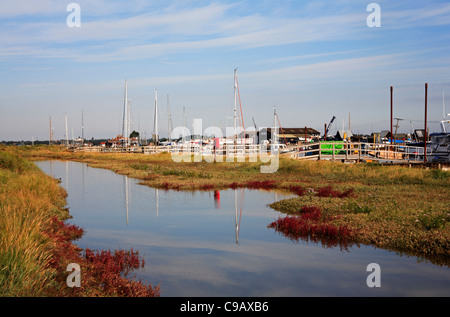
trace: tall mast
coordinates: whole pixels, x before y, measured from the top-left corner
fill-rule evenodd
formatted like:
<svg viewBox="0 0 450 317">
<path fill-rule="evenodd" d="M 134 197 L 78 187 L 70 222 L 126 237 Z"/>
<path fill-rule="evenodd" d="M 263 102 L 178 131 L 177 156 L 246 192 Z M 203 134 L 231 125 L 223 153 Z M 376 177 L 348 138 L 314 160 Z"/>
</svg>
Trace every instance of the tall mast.
<svg viewBox="0 0 450 317">
<path fill-rule="evenodd" d="M 125 80 L 125 85 L 124 104 L 123 121 L 122 136 L 124 139 L 124 145 L 127 145 L 127 136 L 126 136 L 128 129 L 128 112 L 127 114 L 128 105 L 127 98 L 128 100 L 127 93 L 127 80 Z"/>
<path fill-rule="evenodd" d="M 167 95 L 167 100 L 168 116 L 168 139 L 170 143 L 171 141 L 172 124 L 172 120 L 170 108 L 169 95 Z"/>
<path fill-rule="evenodd" d="M 446 120 L 446 116 L 447 116 L 445 109 L 445 95 L 443 90 L 443 120 L 441 122 L 441 129 L 443 133 L 447 133 L 445 123 L 448 122 L 450 121 Z"/>
<path fill-rule="evenodd" d="M 140 122 L 140 116 L 138 113 L 138 130 L 139 136 L 138 140 L 140 146 L 141 143 L 141 137 Z"/>
<path fill-rule="evenodd" d="M 446 117 L 445 104 L 445 94 L 443 90 L 443 118 L 445 121 Z"/>
<path fill-rule="evenodd" d="M 52 142 L 52 131 L 51 120 L 51 116 L 50 114 L 49 121 L 49 146 Z"/>
<path fill-rule="evenodd" d="M 83 108 L 82 110 L 82 138 L 84 144 L 84 117 Z"/>
<path fill-rule="evenodd" d="M 239 230 L 238 218 L 237 197 L 237 191 L 235 188 L 234 192 L 235 196 L 235 228 L 236 244 L 238 244 Z"/>
<path fill-rule="evenodd" d="M 65 115 L 65 129 L 66 143 L 67 147 L 69 144 L 68 135 L 68 131 L 67 116 L 67 112 Z"/>
<path fill-rule="evenodd" d="M 348 122 L 349 128 L 349 133 L 351 130 L 351 125 L 350 121 L 351 117 L 350 118 L 351 115 L 349 111 L 349 124 Z"/>
<path fill-rule="evenodd" d="M 184 143 L 186 139 L 185 140 L 185 135 L 187 130 L 186 119 L 185 107 L 183 105 L 183 118 L 184 126 L 182 138 L 183 143 Z"/>
<path fill-rule="evenodd" d="M 157 143 L 159 142 L 158 127 L 158 106 L 157 93 L 157 89 L 155 89 L 155 100 L 154 117 L 154 127 L 155 143 Z"/>
<path fill-rule="evenodd" d="M 273 131 L 274 130 L 272 134 L 272 139 L 274 144 L 277 144 L 278 143 L 277 136 L 277 119 L 276 108 L 275 106 L 273 107 L 274 111 L 274 127 Z"/>
<path fill-rule="evenodd" d="M 237 73 L 237 67 L 234 71 L 234 139 L 235 145 L 237 142 L 237 130 L 236 132 L 237 126 L 236 120 L 237 118 L 237 83 L 236 79 Z"/>
<path fill-rule="evenodd" d="M 243 114 L 241 100 L 240 96 L 239 85 L 237 75 L 236 76 L 236 82 L 237 92 L 237 96 L 239 103 L 240 113 L 241 111 L 240 120 L 240 127 L 242 127 L 243 131 L 243 137 L 245 140 L 245 127 Z"/>
<path fill-rule="evenodd" d="M 128 105 L 127 112 L 128 117 L 127 128 L 127 136 L 128 142 L 127 140 L 127 145 L 131 145 L 131 140 L 130 136 L 131 132 L 131 100 L 128 100 L 127 107 Z"/>
</svg>

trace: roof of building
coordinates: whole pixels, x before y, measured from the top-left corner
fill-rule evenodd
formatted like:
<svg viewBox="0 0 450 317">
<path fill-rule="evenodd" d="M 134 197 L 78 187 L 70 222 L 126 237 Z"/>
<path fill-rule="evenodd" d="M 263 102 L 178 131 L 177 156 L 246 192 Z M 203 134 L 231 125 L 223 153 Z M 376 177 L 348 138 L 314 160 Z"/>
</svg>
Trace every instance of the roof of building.
<svg viewBox="0 0 450 317">
<path fill-rule="evenodd" d="M 305 128 L 278 128 L 278 133 L 280 134 L 289 135 L 293 135 L 294 137 L 303 136 L 305 135 Z M 306 133 L 309 135 L 320 135 L 320 132 L 312 128 L 310 128 L 306 127 Z M 271 132 L 273 128 L 267 128 L 265 129 L 269 132 Z"/>
<path fill-rule="evenodd" d="M 344 138 L 345 135 L 348 138 L 353 136 L 352 132 L 350 131 L 352 130 L 338 130 L 336 134 L 336 137 Z"/>
</svg>

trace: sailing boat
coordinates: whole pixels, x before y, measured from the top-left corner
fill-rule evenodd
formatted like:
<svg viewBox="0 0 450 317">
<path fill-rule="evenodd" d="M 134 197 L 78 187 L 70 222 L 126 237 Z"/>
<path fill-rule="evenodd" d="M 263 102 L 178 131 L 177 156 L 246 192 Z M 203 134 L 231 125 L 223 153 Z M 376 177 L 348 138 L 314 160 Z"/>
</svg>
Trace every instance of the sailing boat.
<svg viewBox="0 0 450 317">
<path fill-rule="evenodd" d="M 167 95 L 167 103 L 168 121 L 168 144 L 166 145 L 171 145 L 172 141 L 172 128 L 173 130 L 172 121 L 171 111 L 170 108 L 169 95 Z"/>
<path fill-rule="evenodd" d="M 430 141 L 427 145 L 427 161 L 432 162 L 450 162 L 450 133 L 446 129 L 445 124 L 450 122 L 446 117 L 450 116 L 450 113 L 446 114 L 445 109 L 445 97 L 443 92 L 443 119 L 440 124 L 441 126 L 441 132 L 435 133 L 430 133 Z"/>
<path fill-rule="evenodd" d="M 232 136 L 227 135 L 226 138 L 219 140 L 219 146 L 228 145 L 233 145 L 235 146 L 239 144 L 244 144 L 248 143 L 246 137 L 244 121 L 241 101 L 238 80 L 237 71 L 237 67 L 234 71 L 234 99 L 233 122 L 233 126 L 234 128 Z M 240 115 L 238 115 L 238 102 L 239 104 Z M 239 126 L 237 125 L 239 120 Z M 248 140 L 253 140 L 252 138 Z"/>
<path fill-rule="evenodd" d="M 281 126 L 279 118 L 276 111 L 276 107 L 274 105 L 273 109 L 274 113 L 274 125 L 273 130 L 271 136 L 272 137 L 271 144 L 271 152 L 274 153 L 285 152 L 286 150 L 286 144 L 280 143 L 279 140 L 279 130 L 280 128 L 283 133 Z"/>
</svg>

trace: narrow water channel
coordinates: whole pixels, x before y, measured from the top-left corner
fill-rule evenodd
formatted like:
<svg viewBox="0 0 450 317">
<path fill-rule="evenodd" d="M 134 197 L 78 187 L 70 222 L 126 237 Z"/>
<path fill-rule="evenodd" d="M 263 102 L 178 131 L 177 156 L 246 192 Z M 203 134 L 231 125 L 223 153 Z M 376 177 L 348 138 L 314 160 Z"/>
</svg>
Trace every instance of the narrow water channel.
<svg viewBox="0 0 450 317">
<path fill-rule="evenodd" d="M 255 297 L 344 296 L 450 296 L 450 268 L 420 261 L 415 257 L 402 256 L 396 253 L 373 248 L 369 246 L 351 247 L 347 250 L 322 246 L 321 244 L 292 241 L 266 226 L 283 215 L 266 206 L 274 201 L 290 197 L 286 194 L 254 190 L 228 190 L 217 192 L 197 192 L 165 191 L 139 185 L 137 180 L 102 169 L 91 168 L 81 163 L 57 161 L 43 161 L 36 163 L 44 172 L 61 180 L 61 184 L 68 192 L 67 203 L 73 219 L 69 221 L 86 230 L 82 239 L 75 242 L 82 248 L 136 250 L 144 257 L 146 265 L 142 271 L 135 272 L 136 277 L 154 285 L 161 283 L 161 297 L 194 297 L 198 296 Z M 380 267 L 381 287 L 369 287 L 366 281 L 371 272 L 367 271 L 367 265 L 377 263 Z"/>
</svg>

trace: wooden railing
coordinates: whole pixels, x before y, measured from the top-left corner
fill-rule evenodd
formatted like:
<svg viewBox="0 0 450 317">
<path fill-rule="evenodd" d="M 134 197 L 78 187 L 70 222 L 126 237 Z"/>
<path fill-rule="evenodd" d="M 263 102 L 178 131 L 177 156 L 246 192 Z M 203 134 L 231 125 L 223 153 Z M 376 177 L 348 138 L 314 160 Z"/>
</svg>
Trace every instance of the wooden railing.
<svg viewBox="0 0 450 317">
<path fill-rule="evenodd" d="M 364 160 L 391 161 L 418 162 L 423 161 L 424 147 L 411 146 L 398 144 L 366 143 L 368 142 L 319 142 L 301 145 L 296 148 L 294 157 L 298 159 L 336 160 L 355 160 L 359 161 Z"/>
</svg>

